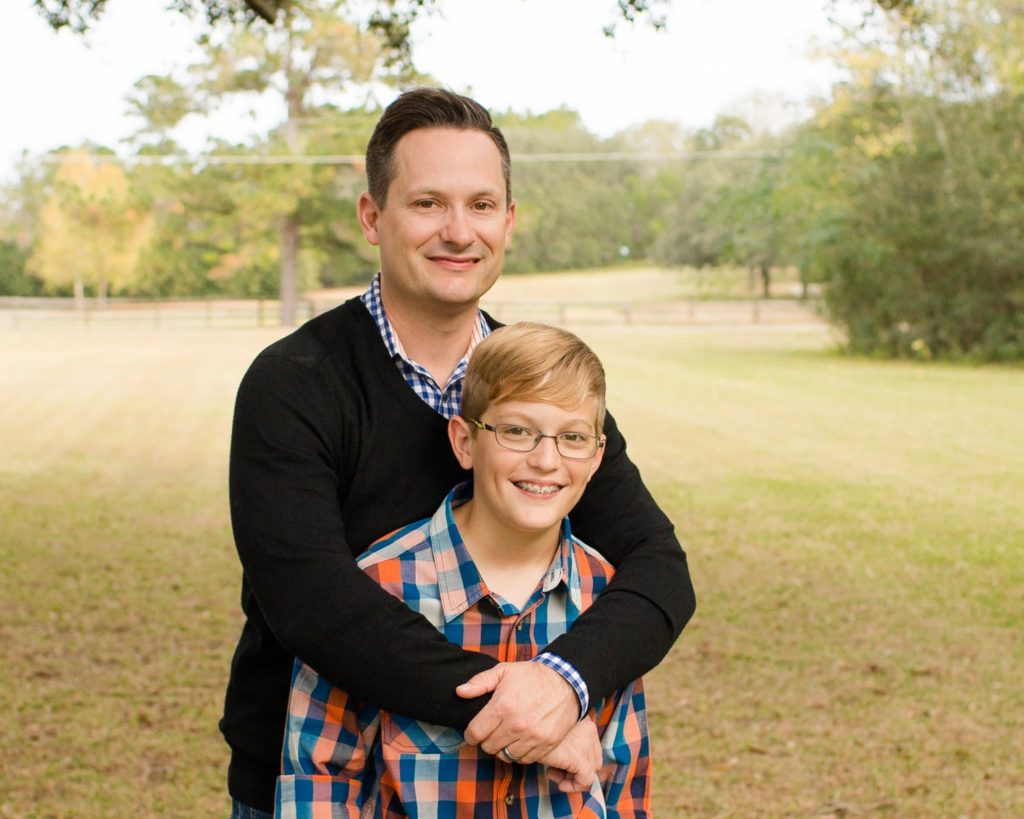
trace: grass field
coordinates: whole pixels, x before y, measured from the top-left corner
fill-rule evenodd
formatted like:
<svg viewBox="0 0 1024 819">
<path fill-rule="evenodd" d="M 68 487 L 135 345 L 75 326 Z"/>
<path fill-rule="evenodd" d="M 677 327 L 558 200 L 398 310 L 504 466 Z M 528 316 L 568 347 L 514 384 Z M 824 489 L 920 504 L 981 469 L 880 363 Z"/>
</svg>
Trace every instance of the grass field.
<svg viewBox="0 0 1024 819">
<path fill-rule="evenodd" d="M 1024 557 L 1024 370 L 878 363 L 836 356 L 821 334 L 732 333 L 584 328 L 609 369 L 610 404 L 653 491 L 676 522 L 689 555 L 699 598 L 699 612 L 668 659 L 648 679 L 656 767 L 655 804 L 659 817 L 835 816 L 992 817 L 1024 815 Z M 0 333 L 0 650 L 4 671 L 0 694 L 0 817 L 226 817 L 223 775 L 227 756 L 216 727 L 237 628 L 238 568 L 226 519 L 225 466 L 233 391 L 248 361 L 277 331 Z"/>
</svg>

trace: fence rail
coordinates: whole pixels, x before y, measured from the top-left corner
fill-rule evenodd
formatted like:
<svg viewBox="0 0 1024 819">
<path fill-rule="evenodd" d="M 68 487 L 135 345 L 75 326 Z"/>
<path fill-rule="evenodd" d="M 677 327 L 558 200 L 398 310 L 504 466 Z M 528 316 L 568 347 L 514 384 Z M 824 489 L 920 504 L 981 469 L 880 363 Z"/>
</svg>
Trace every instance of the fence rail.
<svg viewBox="0 0 1024 819">
<path fill-rule="evenodd" d="M 583 302 L 485 299 L 482 306 L 500 321 L 535 320 L 562 326 L 584 325 L 721 327 L 725 326 L 820 327 L 823 323 L 814 302 L 795 299 L 744 299 L 726 300 L 696 299 L 655 302 Z M 76 309 L 72 299 L 11 297 L 0 297 L 0 329 L 34 330 L 87 328 L 99 330 L 128 329 L 151 330 L 276 327 L 280 325 L 280 303 L 276 300 L 168 300 L 154 301 L 110 299 L 103 305 L 89 299 L 83 308 Z M 297 304 L 296 317 L 299 324 L 335 306 L 338 301 L 302 300 Z"/>
</svg>

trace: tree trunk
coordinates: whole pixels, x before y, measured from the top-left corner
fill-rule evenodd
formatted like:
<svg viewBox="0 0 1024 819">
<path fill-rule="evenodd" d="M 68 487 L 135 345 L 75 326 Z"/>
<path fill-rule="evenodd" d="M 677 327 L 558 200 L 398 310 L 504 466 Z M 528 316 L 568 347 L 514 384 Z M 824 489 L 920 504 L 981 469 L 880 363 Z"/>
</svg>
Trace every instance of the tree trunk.
<svg viewBox="0 0 1024 819">
<path fill-rule="evenodd" d="M 766 263 L 761 263 L 760 268 L 763 296 L 766 299 L 770 298 L 771 282 L 771 271 L 770 266 Z"/>
<path fill-rule="evenodd" d="M 106 281 L 102 281 L 97 284 L 97 306 L 99 309 L 103 309 L 107 306 L 108 285 Z"/>
<path fill-rule="evenodd" d="M 74 307 L 76 311 L 83 311 L 85 307 L 84 282 L 81 276 L 75 276 L 73 285 L 74 299 Z"/>
<path fill-rule="evenodd" d="M 284 326 L 294 326 L 296 322 L 296 309 L 298 270 L 299 224 L 297 216 L 290 214 L 283 219 L 281 232 L 282 238 L 280 285 L 281 323 Z"/>
</svg>

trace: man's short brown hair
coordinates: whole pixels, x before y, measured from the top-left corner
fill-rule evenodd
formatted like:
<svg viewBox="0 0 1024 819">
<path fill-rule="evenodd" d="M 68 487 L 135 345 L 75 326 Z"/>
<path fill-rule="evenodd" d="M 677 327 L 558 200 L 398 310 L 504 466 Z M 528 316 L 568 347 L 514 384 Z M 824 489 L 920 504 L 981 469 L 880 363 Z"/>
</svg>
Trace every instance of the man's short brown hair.
<svg viewBox="0 0 1024 819">
<path fill-rule="evenodd" d="M 549 403 L 572 410 L 593 395 L 596 400 L 595 432 L 600 435 L 603 430 L 605 411 L 605 373 L 599 358 L 581 339 L 566 330 L 538 323 L 522 322 L 497 329 L 477 346 L 471 357 L 463 385 L 462 418 L 479 420 L 488 407 L 497 402 L 513 400 Z"/>
<path fill-rule="evenodd" d="M 506 207 L 511 203 L 511 163 L 509 150 L 503 135 L 495 125 L 486 109 L 470 98 L 444 89 L 424 87 L 404 92 L 387 107 L 373 132 L 366 151 L 366 169 L 369 193 L 378 207 L 384 207 L 389 187 L 396 174 L 394 159 L 395 149 L 401 138 L 411 131 L 428 128 L 447 128 L 461 130 L 478 130 L 487 134 L 498 148 L 506 190 Z"/>
</svg>

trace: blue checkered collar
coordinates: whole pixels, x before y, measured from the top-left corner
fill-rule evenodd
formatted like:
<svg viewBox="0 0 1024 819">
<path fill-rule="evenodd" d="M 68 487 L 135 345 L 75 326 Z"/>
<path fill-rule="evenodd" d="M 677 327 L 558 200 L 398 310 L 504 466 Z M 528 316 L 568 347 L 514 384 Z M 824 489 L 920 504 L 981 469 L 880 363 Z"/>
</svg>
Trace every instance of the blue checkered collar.
<svg viewBox="0 0 1024 819">
<path fill-rule="evenodd" d="M 377 271 L 367 290 L 359 298 L 369 311 L 375 322 L 390 356 L 394 360 L 404 361 L 423 375 L 430 376 L 424 369 L 407 355 L 386 313 L 381 296 L 380 281 L 381 273 Z M 486 338 L 491 331 L 482 311 L 478 310 L 477 320 L 478 328 L 475 338 Z M 456 367 L 452 376 L 461 378 L 466 368 L 472 347 Z"/>
</svg>

